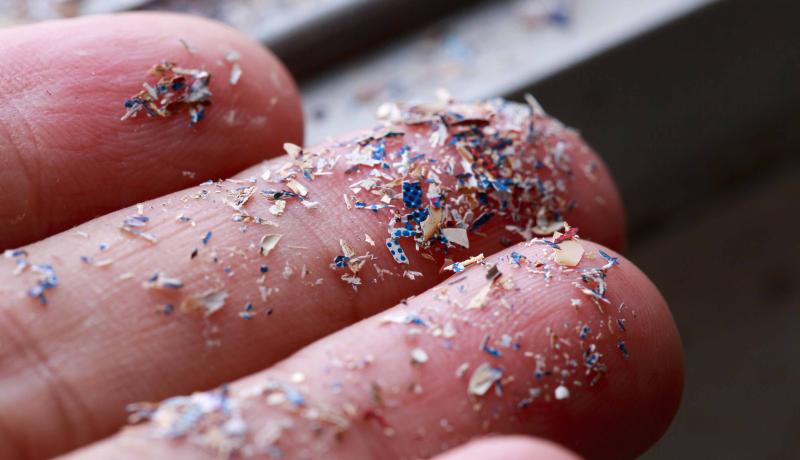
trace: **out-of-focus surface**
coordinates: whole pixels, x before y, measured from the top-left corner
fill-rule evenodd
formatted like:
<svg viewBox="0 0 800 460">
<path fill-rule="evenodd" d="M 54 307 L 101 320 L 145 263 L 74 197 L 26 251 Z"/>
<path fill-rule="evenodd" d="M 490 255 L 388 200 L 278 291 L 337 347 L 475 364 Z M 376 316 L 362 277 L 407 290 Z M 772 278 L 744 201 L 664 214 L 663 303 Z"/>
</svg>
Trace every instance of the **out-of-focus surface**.
<svg viewBox="0 0 800 460">
<path fill-rule="evenodd" d="M 628 256 L 650 275 L 670 303 L 685 343 L 687 375 L 684 403 L 669 433 L 643 458 L 790 458 L 800 451 L 800 395 L 800 367 L 795 363 L 800 337 L 793 329 L 800 319 L 800 244 L 791 231 L 800 226 L 797 202 L 800 191 L 800 32 L 800 3 L 788 0 L 499 0 L 493 1 L 407 0 L 0 0 L 0 25 L 100 12 L 140 9 L 183 11 L 223 20 L 273 47 L 299 77 L 305 101 L 309 143 L 371 123 L 376 106 L 388 100 L 433 99 L 436 88 L 447 87 L 456 98 L 469 99 L 534 92 L 549 112 L 578 127 L 607 160 L 622 189 L 630 215 L 631 245 Z"/>
<path fill-rule="evenodd" d="M 0 15 L 7 23 L 22 23 L 92 14 L 118 12 L 137 9 L 152 9 L 174 11 L 205 16 L 223 21 L 253 36 L 257 35 L 261 29 L 282 27 L 293 18 L 312 9 L 328 8 L 337 4 L 346 3 L 351 0 L 228 0 L 224 1 L 208 0 L 0 0 Z"/>
<path fill-rule="evenodd" d="M 304 84 L 305 107 L 308 116 L 309 142 L 316 142 L 328 136 L 354 129 L 372 122 L 376 105 L 391 100 L 430 100 L 437 88 L 447 88 L 455 97 L 470 100 L 511 94 L 585 59 L 685 13 L 709 3 L 709 0 L 637 0 L 585 1 L 503 1 L 489 2 L 463 12 L 455 12 L 454 17 L 421 31 L 382 50 Z"/>
<path fill-rule="evenodd" d="M 686 458 L 762 459 L 796 459 L 800 448 L 800 398 L 798 394 L 800 371 L 796 356 L 800 348 L 800 335 L 796 330 L 800 320 L 800 242 L 792 230 L 800 227 L 800 215 L 796 201 L 800 194 L 800 167 L 796 165 L 764 181 L 721 196 L 704 198 L 687 210 L 693 221 L 644 238 L 628 254 L 656 283 L 670 302 L 686 351 L 686 385 L 683 402 L 676 419 L 664 438 L 642 457 L 648 460 Z"/>
</svg>

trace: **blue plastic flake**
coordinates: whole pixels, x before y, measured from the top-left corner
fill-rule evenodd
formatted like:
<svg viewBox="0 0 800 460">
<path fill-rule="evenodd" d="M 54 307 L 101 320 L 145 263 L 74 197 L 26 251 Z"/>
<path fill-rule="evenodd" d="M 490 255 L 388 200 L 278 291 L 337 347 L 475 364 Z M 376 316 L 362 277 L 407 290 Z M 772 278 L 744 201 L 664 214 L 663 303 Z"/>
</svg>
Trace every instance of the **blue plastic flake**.
<svg viewBox="0 0 800 460">
<path fill-rule="evenodd" d="M 400 264 L 407 264 L 409 263 L 404 251 L 400 246 L 397 240 L 391 238 L 391 237 L 386 239 L 386 246 L 390 252 L 395 261 Z"/>
<path fill-rule="evenodd" d="M 623 340 L 619 340 L 617 344 L 618 349 L 620 350 L 625 358 L 625 359 L 629 359 L 629 352 L 627 348 L 626 344 Z"/>
<path fill-rule="evenodd" d="M 210 231 L 208 231 L 204 236 L 202 240 L 203 245 L 207 245 L 212 236 L 212 232 Z"/>
<path fill-rule="evenodd" d="M 123 220 L 123 225 L 130 227 L 142 227 L 146 225 L 149 221 L 149 217 L 144 215 L 134 215 L 128 217 Z"/>
<path fill-rule="evenodd" d="M 305 403 L 304 397 L 297 391 L 290 388 L 285 388 L 284 393 L 289 401 L 296 406 L 303 406 Z"/>
<path fill-rule="evenodd" d="M 494 216 L 494 212 L 487 212 L 482 214 L 475 219 L 470 227 L 469 231 L 474 231 L 478 228 L 484 224 Z"/>
<path fill-rule="evenodd" d="M 36 264 L 31 266 L 33 270 L 42 275 L 42 277 L 38 280 L 36 285 L 28 289 L 26 292 L 30 297 L 37 298 L 42 305 L 47 305 L 48 301 L 45 295 L 46 290 L 56 287 L 59 281 L 52 266 L 48 264 Z"/>
<path fill-rule="evenodd" d="M 429 215 L 429 211 L 427 207 L 425 208 L 421 208 L 415 210 L 406 216 L 406 220 L 409 222 L 413 222 L 420 223 L 426 219 Z"/>
<path fill-rule="evenodd" d="M 406 318 L 406 322 L 411 324 L 424 325 L 425 325 L 425 323 L 423 319 L 417 315 L 413 313 L 409 313 Z"/>
<path fill-rule="evenodd" d="M 179 289 L 183 287 L 183 284 L 181 280 L 174 278 L 163 277 L 160 272 L 156 272 L 147 279 L 147 282 L 152 284 L 154 286 L 167 289 Z"/>
<path fill-rule="evenodd" d="M 491 345 L 486 344 L 485 346 L 484 344 L 483 351 L 484 351 L 492 356 L 497 357 L 501 357 L 502 353 L 498 350 L 496 348 L 489 346 Z"/>
<path fill-rule="evenodd" d="M 551 241 L 542 239 L 543 240 L 536 240 L 537 245 L 538 244 L 544 244 L 554 249 L 560 250 L 561 249 L 559 245 Z"/>
<path fill-rule="evenodd" d="M 343 268 L 347 267 L 347 265 L 350 259 L 349 257 L 343 255 L 339 255 L 335 257 L 334 261 L 334 265 L 338 268 Z"/>
<path fill-rule="evenodd" d="M 267 265 L 263 264 L 262 264 L 259 269 L 261 273 L 267 273 L 269 269 Z"/>
<path fill-rule="evenodd" d="M 239 316 L 244 319 L 252 319 L 256 314 L 254 311 L 254 307 L 251 302 L 250 304 L 249 302 L 243 307 L 243 311 L 239 312 Z"/>
<path fill-rule="evenodd" d="M 420 182 L 408 182 L 404 181 L 402 184 L 403 202 L 406 208 L 411 209 L 415 209 L 419 207 L 421 203 L 422 194 L 422 190 Z"/>
<path fill-rule="evenodd" d="M 512 252 L 511 255 L 512 260 L 515 265 L 519 266 L 521 265 L 521 261 L 524 256 L 516 252 Z"/>
<path fill-rule="evenodd" d="M 355 203 L 355 205 L 354 205 L 356 209 L 365 209 L 370 210 L 374 212 L 376 212 L 380 209 L 388 208 L 392 206 L 390 205 L 381 203 L 377 204 L 372 204 L 368 205 L 365 203 L 360 201 Z"/>
<path fill-rule="evenodd" d="M 382 161 L 384 158 L 386 150 L 385 147 L 385 141 L 381 141 L 374 149 L 372 154 L 372 158 L 375 160 Z"/>
<path fill-rule="evenodd" d="M 44 275 L 42 279 L 39 282 L 40 285 L 46 289 L 54 288 L 58 283 L 58 278 L 55 274 L 54 270 L 52 266 L 48 264 L 37 264 L 32 267 L 34 271 L 36 271 Z"/>
<path fill-rule="evenodd" d="M 395 239 L 402 237 L 410 237 L 414 236 L 414 232 L 410 230 L 406 229 L 393 229 L 391 233 L 392 238 Z"/>
<path fill-rule="evenodd" d="M 35 285 L 27 290 L 26 293 L 31 297 L 38 299 L 42 305 L 47 305 L 48 301 L 44 293 L 44 289 L 39 285 Z"/>
<path fill-rule="evenodd" d="M 204 116 L 205 112 L 205 108 L 199 105 L 195 108 L 190 110 L 190 121 L 189 125 L 190 127 L 202 120 Z"/>
<path fill-rule="evenodd" d="M 21 249 L 16 249 L 12 250 L 7 250 L 4 252 L 4 256 L 10 258 L 26 257 L 27 256 L 27 252 L 25 250 Z"/>
<path fill-rule="evenodd" d="M 623 319 L 617 319 L 617 324 L 619 328 L 622 332 L 624 332 L 626 331 L 625 324 L 625 320 Z"/>
<path fill-rule="evenodd" d="M 595 344 L 591 344 L 583 353 L 583 365 L 590 369 L 594 367 L 600 360 L 600 353 L 597 352 L 597 347 Z"/>
<path fill-rule="evenodd" d="M 106 251 L 109 247 L 110 246 L 106 243 L 100 243 L 99 246 L 99 250 L 102 251 Z"/>
<path fill-rule="evenodd" d="M 577 206 L 577 201 L 573 200 L 569 202 L 566 209 L 568 211 L 570 211 L 576 208 Z"/>
<path fill-rule="evenodd" d="M 590 329 L 588 325 L 584 325 L 581 329 L 580 332 L 579 337 L 581 341 L 585 340 L 589 333 L 590 333 Z"/>
<path fill-rule="evenodd" d="M 610 268 L 610 267 L 615 265 L 619 265 L 619 262 L 618 257 L 614 257 L 606 253 L 602 250 L 598 250 L 599 254 L 606 260 L 608 261 L 608 265 L 603 268 Z"/>
</svg>

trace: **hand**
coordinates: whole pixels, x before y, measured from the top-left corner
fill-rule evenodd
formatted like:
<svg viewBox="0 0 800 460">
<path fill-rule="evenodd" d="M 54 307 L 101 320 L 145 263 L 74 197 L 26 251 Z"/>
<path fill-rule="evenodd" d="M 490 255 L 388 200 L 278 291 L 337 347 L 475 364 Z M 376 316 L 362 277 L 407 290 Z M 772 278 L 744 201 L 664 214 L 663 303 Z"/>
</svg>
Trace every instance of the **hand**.
<svg viewBox="0 0 800 460">
<path fill-rule="evenodd" d="M 302 144 L 302 117 L 296 85 L 272 55 L 229 28 L 204 20 L 171 15 L 133 14 L 44 23 L 0 32 L 0 220 L 0 248 L 15 248 L 0 263 L 0 454 L 4 458 L 43 458 L 98 441 L 73 455 L 88 458 L 195 458 L 223 455 L 346 458 L 401 458 L 433 456 L 487 433 L 543 436 L 591 458 L 630 458 L 642 452 L 662 435 L 678 406 L 682 385 L 682 351 L 667 305 L 649 279 L 615 252 L 624 243 L 624 218 L 620 198 L 604 165 L 576 134 L 542 113 L 532 118 L 525 106 L 450 105 L 428 122 L 391 121 L 394 135 L 378 128 L 302 151 L 282 144 Z M 189 127 L 186 113 L 177 108 L 168 118 L 139 116 L 120 122 L 123 101 L 138 91 L 149 67 L 163 60 L 211 72 L 212 102 L 204 119 Z M 533 438 L 501 437 L 459 447 L 441 458 L 573 458 L 567 450 Z M 579 237 L 532 239 L 532 225 L 555 225 L 561 215 L 579 231 Z M 125 423 L 127 404 L 198 392 L 190 397 L 128 407 L 140 423 L 105 440 Z M 454 275 L 441 267 L 482 253 L 488 257 Z M 414 234 L 391 241 L 397 262 L 385 247 L 387 228 L 407 228 Z M 229 51 L 237 51 L 242 77 L 231 85 Z M 273 156 L 225 181 L 184 187 L 225 176 Z M 566 252 L 583 250 L 576 268 Z M 470 112 L 466 122 L 452 113 Z M 442 189 L 438 203 L 433 183 Z"/>
</svg>

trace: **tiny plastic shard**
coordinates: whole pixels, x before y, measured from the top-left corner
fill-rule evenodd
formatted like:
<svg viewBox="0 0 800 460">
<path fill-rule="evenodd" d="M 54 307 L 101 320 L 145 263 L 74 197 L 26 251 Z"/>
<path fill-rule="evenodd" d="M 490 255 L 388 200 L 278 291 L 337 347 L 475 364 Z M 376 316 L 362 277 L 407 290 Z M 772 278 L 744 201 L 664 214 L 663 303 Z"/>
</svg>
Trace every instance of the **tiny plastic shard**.
<svg viewBox="0 0 800 460">
<path fill-rule="evenodd" d="M 424 363 L 428 361 L 428 354 L 421 348 L 417 347 L 411 350 L 411 359 L 412 364 L 420 364 Z"/>
<path fill-rule="evenodd" d="M 465 248 L 469 248 L 469 241 L 468 237 L 467 230 L 462 228 L 442 228 L 441 231 L 444 237 L 449 241 Z"/>
<path fill-rule="evenodd" d="M 455 374 L 456 378 L 462 378 L 463 376 L 469 368 L 469 363 L 467 362 L 463 362 L 465 363 L 460 364 L 458 368 L 456 369 Z"/>
<path fill-rule="evenodd" d="M 291 179 L 286 184 L 288 188 L 298 195 L 305 197 L 308 193 L 308 189 L 304 185 L 293 179 Z"/>
<path fill-rule="evenodd" d="M 138 214 L 130 216 L 124 219 L 123 223 L 120 228 L 123 231 L 142 238 L 152 243 L 157 243 L 157 238 L 151 233 L 140 230 L 140 228 L 148 225 L 150 218 L 143 215 L 143 205 L 137 205 L 139 212 Z"/>
<path fill-rule="evenodd" d="M 443 268 L 448 271 L 453 271 L 457 273 L 464 271 L 465 268 L 473 264 L 478 263 L 484 260 L 484 256 L 482 253 L 478 255 L 471 257 L 466 260 L 462 262 L 456 262 Z"/>
<path fill-rule="evenodd" d="M 541 105 L 535 97 L 531 93 L 526 93 L 524 96 L 525 101 L 531 109 L 532 113 L 535 115 L 544 115 L 545 112 Z"/>
<path fill-rule="evenodd" d="M 484 362 L 475 369 L 469 381 L 468 388 L 468 394 L 479 396 L 483 395 L 498 381 L 502 378 L 502 373 L 501 369 L 493 368 L 488 362 Z"/>
<path fill-rule="evenodd" d="M 573 239 L 569 239 L 558 243 L 559 249 L 553 249 L 554 251 L 555 262 L 563 266 L 574 267 L 578 265 L 585 251 L 581 244 L 577 241 Z M 553 236 L 554 242 L 562 234 L 556 231 Z"/>
<path fill-rule="evenodd" d="M 265 234 L 260 241 L 260 254 L 263 256 L 268 256 L 271 251 L 276 247 L 283 234 Z"/>
<path fill-rule="evenodd" d="M 187 312 L 202 311 L 205 317 L 208 317 L 218 311 L 223 307 L 228 294 L 225 290 L 219 291 L 210 290 L 198 295 L 189 297 L 182 302 L 181 307 L 182 311 Z"/>
<path fill-rule="evenodd" d="M 238 61 L 241 57 L 240 53 L 235 50 L 230 50 L 226 52 L 224 57 L 226 61 L 232 63 Z"/>
<path fill-rule="evenodd" d="M 420 225 L 423 231 L 423 240 L 426 241 L 430 239 L 436 232 L 439 228 L 442 218 L 442 210 L 434 208 L 431 209 L 427 218 L 420 223 Z"/>
<path fill-rule="evenodd" d="M 191 54 L 195 54 L 197 50 L 184 39 L 182 38 L 178 38 L 179 41 L 186 51 L 190 53 Z"/>
<path fill-rule="evenodd" d="M 399 264 L 408 264 L 409 262 L 407 257 L 404 251 L 400 245 L 398 240 L 390 237 L 386 241 L 386 247 L 390 252 L 394 260 Z"/>
<path fill-rule="evenodd" d="M 242 73 L 242 71 L 241 67 L 238 63 L 234 63 L 231 68 L 230 76 L 229 79 L 229 83 L 232 85 L 236 85 L 241 77 Z"/>
<path fill-rule="evenodd" d="M 290 143 L 284 143 L 283 146 L 284 150 L 291 159 L 295 160 L 302 155 L 302 148 L 296 144 Z"/>
<path fill-rule="evenodd" d="M 280 216 L 284 213 L 286 206 L 286 200 L 276 200 L 273 205 L 271 205 L 268 209 L 268 211 L 272 214 L 276 216 Z"/>
<path fill-rule="evenodd" d="M 562 400 L 566 399 L 570 397 L 570 392 L 568 388 L 563 385 L 560 385 L 555 389 L 554 394 L 556 400 Z"/>
<path fill-rule="evenodd" d="M 143 282 L 143 287 L 146 289 L 179 289 L 183 287 L 183 282 L 177 278 L 170 278 L 165 273 L 157 272 Z"/>
<path fill-rule="evenodd" d="M 466 310 L 475 309 L 480 309 L 484 307 L 488 302 L 488 298 L 494 283 L 490 281 L 472 298 L 465 308 Z"/>
</svg>

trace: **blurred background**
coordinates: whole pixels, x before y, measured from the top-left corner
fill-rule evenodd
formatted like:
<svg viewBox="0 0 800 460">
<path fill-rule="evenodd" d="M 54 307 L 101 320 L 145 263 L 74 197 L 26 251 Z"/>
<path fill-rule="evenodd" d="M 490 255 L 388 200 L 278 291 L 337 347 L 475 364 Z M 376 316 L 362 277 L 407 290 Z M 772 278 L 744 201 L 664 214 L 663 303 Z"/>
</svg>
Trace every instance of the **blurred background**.
<svg viewBox="0 0 800 460">
<path fill-rule="evenodd" d="M 687 379 L 683 405 L 670 430 L 644 459 L 701 458 L 797 458 L 800 453 L 800 336 L 795 329 L 800 323 L 800 203 L 800 2 L 787 0 L 325 0 L 0 0 L 0 27 L 61 17 L 129 10 L 171 10 L 212 17 L 233 25 L 276 51 L 301 83 L 307 121 L 307 143 L 316 143 L 331 135 L 371 125 L 377 105 L 390 100 L 432 100 L 436 88 L 446 88 L 457 98 L 467 100 L 498 96 L 520 99 L 526 91 L 535 95 L 549 113 L 578 128 L 606 160 L 620 185 L 629 215 L 629 257 L 651 276 L 669 301 L 683 338 L 686 352 Z"/>
</svg>

